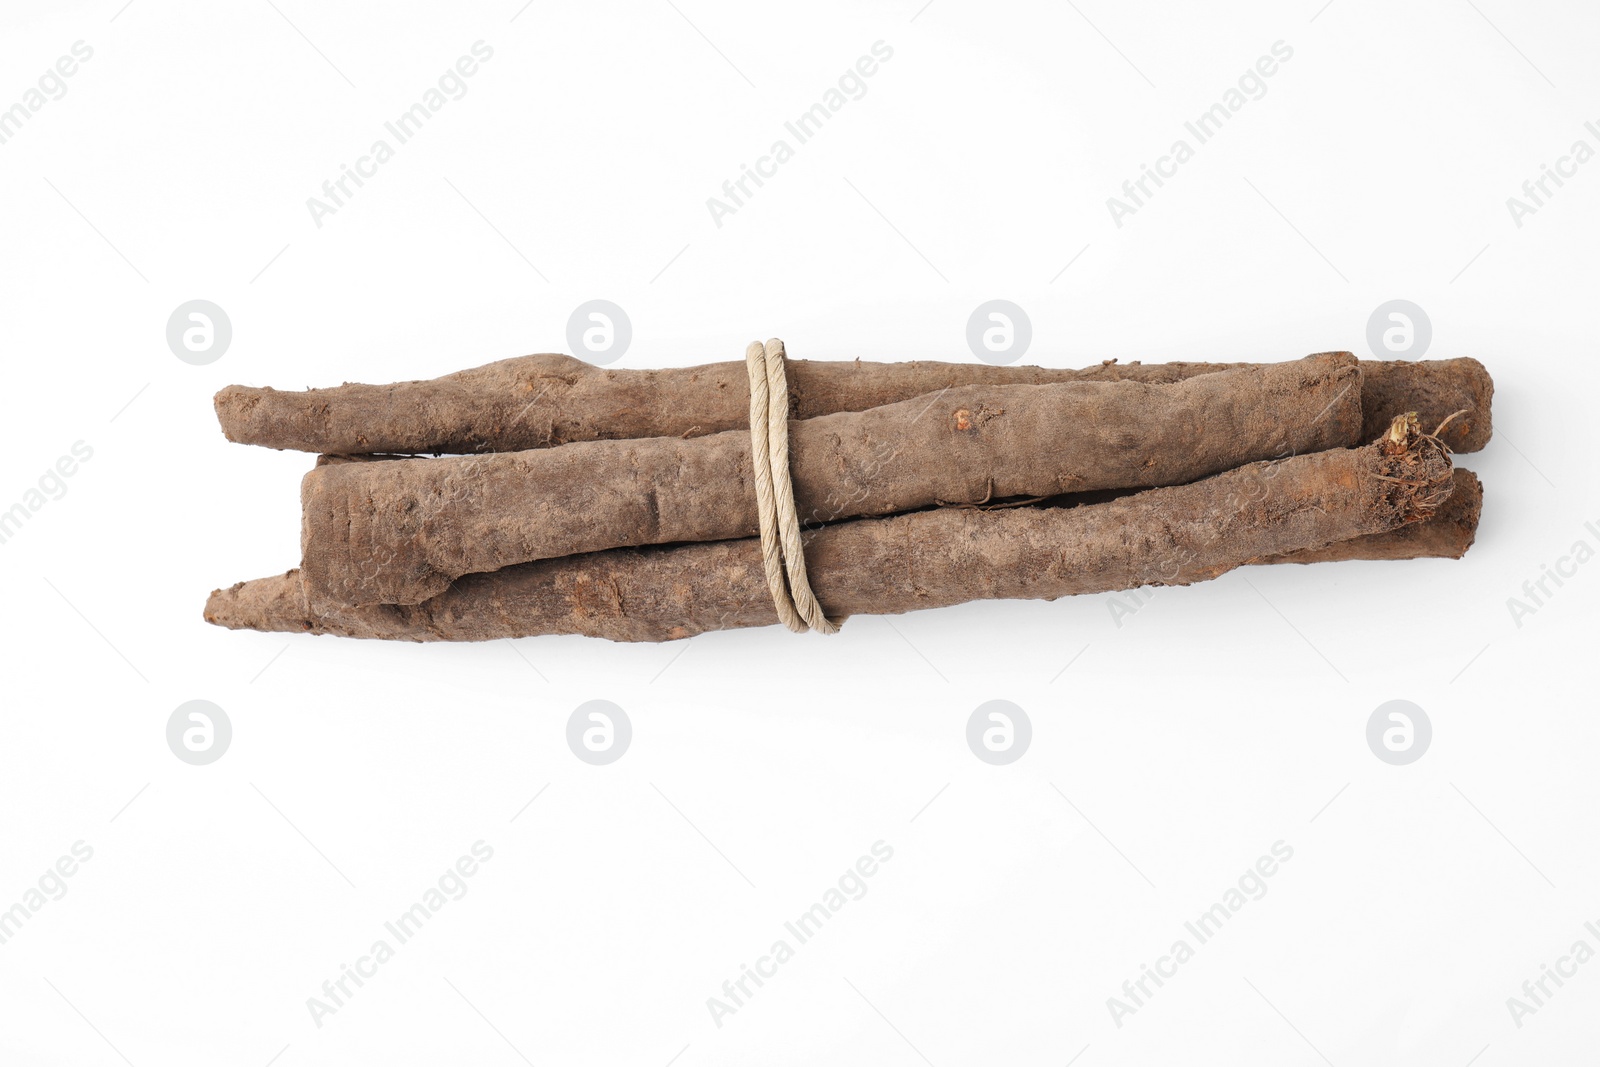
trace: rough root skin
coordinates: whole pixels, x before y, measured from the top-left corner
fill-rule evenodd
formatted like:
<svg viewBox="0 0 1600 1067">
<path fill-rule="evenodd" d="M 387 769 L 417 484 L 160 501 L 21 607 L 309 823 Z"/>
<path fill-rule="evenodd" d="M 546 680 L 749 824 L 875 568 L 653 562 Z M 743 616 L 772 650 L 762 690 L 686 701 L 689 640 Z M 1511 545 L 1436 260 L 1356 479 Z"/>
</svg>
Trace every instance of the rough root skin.
<svg viewBox="0 0 1600 1067">
<path fill-rule="evenodd" d="M 748 425 L 748 386 L 743 361 L 656 370 L 601 369 L 565 355 L 547 354 L 508 359 L 430 380 L 377 385 L 355 384 L 299 392 L 231 385 L 217 393 L 213 404 L 229 441 L 320 453 L 475 453 L 543 448 L 577 441 L 706 435 Z M 1159 384 L 1253 364 L 1235 363 L 1106 363 L 1078 370 L 919 361 L 895 363 L 790 360 L 791 403 L 795 419 L 867 409 L 959 386 L 1127 380 Z M 1459 409 L 1469 413 L 1449 426 L 1444 439 L 1457 453 L 1480 450 L 1491 436 L 1492 379 L 1476 359 L 1413 361 L 1362 361 L 1363 442 L 1377 437 L 1396 415 L 1415 408 L 1430 427 Z"/>
<path fill-rule="evenodd" d="M 1360 537 L 1389 534 L 1436 513 L 1454 484 L 1448 448 L 1407 425 L 1371 445 L 1254 463 L 1190 484 L 1152 489 L 1103 503 L 1067 508 L 950 508 L 839 523 L 815 531 L 806 550 L 814 586 L 829 616 L 902 612 L 981 599 L 1044 599 L 1152 585 L 1186 585 L 1255 562 L 1309 553 Z M 424 604 L 313 611 L 297 572 L 214 591 L 206 608 L 206 620 L 225 627 L 421 641 L 495 639 L 571 632 L 626 641 L 669 641 L 711 630 L 776 624 L 756 539 L 616 550 L 524 564 L 462 578 Z"/>
<path fill-rule="evenodd" d="M 811 525 L 859 516 L 903 513 L 939 503 L 980 504 L 992 499 L 1039 498 L 1077 492 L 1185 484 L 1253 461 L 1358 444 L 1362 420 L 1359 365 L 1349 354 L 1327 354 L 1289 363 L 1240 368 L 1156 386 L 1132 381 L 1013 386 L 972 385 L 861 412 L 841 412 L 791 423 L 790 470 L 801 520 Z M 555 448 L 477 456 L 318 465 L 302 480 L 302 574 L 314 603 L 333 607 L 421 603 L 461 576 L 538 560 L 635 545 L 717 541 L 754 536 L 758 531 L 748 430 L 735 430 L 704 437 L 580 442 Z"/>
<path fill-rule="evenodd" d="M 1474 543 L 1483 501 L 1482 484 L 1472 471 L 1457 467 L 1453 473 L 1453 488 L 1449 496 L 1432 515 L 1420 521 L 1409 523 L 1388 532 L 1365 535 L 1318 548 L 1266 557 L 1250 562 L 1260 564 L 1304 564 L 1355 560 L 1382 561 L 1412 560 L 1426 558 L 1461 559 Z"/>
</svg>

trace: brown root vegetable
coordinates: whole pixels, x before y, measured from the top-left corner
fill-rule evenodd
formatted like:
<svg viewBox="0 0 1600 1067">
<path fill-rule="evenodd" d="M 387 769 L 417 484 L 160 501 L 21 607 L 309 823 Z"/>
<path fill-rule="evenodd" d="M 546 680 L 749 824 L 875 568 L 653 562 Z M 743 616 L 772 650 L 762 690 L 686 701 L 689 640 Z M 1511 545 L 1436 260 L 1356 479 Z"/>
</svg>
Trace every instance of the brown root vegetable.
<svg viewBox="0 0 1600 1067">
<path fill-rule="evenodd" d="M 1430 517 L 1453 486 L 1448 450 L 1421 432 L 1415 417 L 1402 417 L 1375 444 L 1255 463 L 1185 485 L 1153 489 L 1104 503 L 1068 508 L 948 509 L 837 523 L 812 532 L 806 552 L 812 583 L 828 616 L 897 613 L 982 599 L 1044 599 L 1154 585 L 1189 585 L 1248 563 L 1392 530 Z M 423 641 L 500 639 L 542 634 L 583 634 L 625 641 L 663 641 L 713 630 L 776 624 L 757 538 L 688 545 L 617 549 L 532 563 L 465 577 L 421 605 L 312 610 L 298 571 L 213 592 L 205 611 L 206 620 L 225 627 Z"/>
<path fill-rule="evenodd" d="M 507 359 L 430 380 L 379 385 L 351 384 L 299 392 L 230 385 L 217 393 L 214 402 L 220 424 L 229 441 L 321 453 L 475 453 L 523 450 L 591 440 L 701 436 L 748 425 L 748 384 L 743 361 L 656 370 L 602 369 L 566 355 L 546 354 Z M 1106 363 L 1078 370 L 919 361 L 895 363 L 793 360 L 787 365 L 793 418 L 806 419 L 841 411 L 860 411 L 959 386 L 1131 380 L 1159 384 L 1248 365 L 1236 363 Z M 1468 411 L 1449 426 L 1442 438 L 1458 453 L 1480 450 L 1489 439 L 1492 380 L 1478 360 L 1462 358 L 1419 362 L 1363 361 L 1364 440 L 1376 437 L 1399 414 L 1415 410 L 1430 430 L 1456 411 Z"/>
<path fill-rule="evenodd" d="M 1257 563 L 1308 563 L 1354 560 L 1408 560 L 1422 558 L 1460 559 L 1474 542 L 1482 507 L 1483 494 L 1481 482 L 1472 471 L 1458 468 L 1453 471 L 1453 488 L 1448 499 L 1425 521 L 1407 524 L 1390 531 L 1365 535 L 1314 549 L 1307 549 L 1253 561 Z"/>
<path fill-rule="evenodd" d="M 938 503 L 978 504 L 997 499 L 1185 483 L 1257 460 L 1353 445 L 1361 440 L 1360 372 L 1349 354 L 1325 354 L 1290 363 L 1246 367 L 1157 386 L 1132 381 L 962 387 L 861 412 L 840 412 L 790 424 L 790 467 L 799 515 L 808 522 L 910 511 Z M 635 545 L 727 540 L 758 533 L 748 429 L 699 437 L 580 442 L 555 448 L 476 456 L 320 465 L 303 478 L 302 574 L 313 604 L 417 604 L 444 591 L 455 578 L 535 560 Z"/>
<path fill-rule="evenodd" d="M 1424 430 L 1430 433 L 1438 432 L 1441 440 L 1454 452 L 1466 453 L 1481 450 L 1491 438 L 1493 381 L 1480 361 L 1469 358 L 1410 362 L 1362 360 L 1364 422 L 1362 440 L 1372 439 L 1381 434 L 1395 416 L 1408 412 L 1416 412 Z"/>
</svg>

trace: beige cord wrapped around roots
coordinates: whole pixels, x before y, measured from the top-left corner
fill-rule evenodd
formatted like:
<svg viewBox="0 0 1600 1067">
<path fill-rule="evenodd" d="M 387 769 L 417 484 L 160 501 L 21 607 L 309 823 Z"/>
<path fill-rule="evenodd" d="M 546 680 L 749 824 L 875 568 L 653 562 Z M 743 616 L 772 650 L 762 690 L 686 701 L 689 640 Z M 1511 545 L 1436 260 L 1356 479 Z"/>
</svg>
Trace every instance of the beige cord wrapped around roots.
<svg viewBox="0 0 1600 1067">
<path fill-rule="evenodd" d="M 788 629 L 798 633 L 813 629 L 825 634 L 838 633 L 842 620 L 828 620 L 809 585 L 789 466 L 789 401 L 783 341 L 775 338 L 764 343 L 754 341 L 747 347 L 746 360 L 750 386 L 750 416 L 751 450 L 765 576 L 780 620 Z"/>
</svg>

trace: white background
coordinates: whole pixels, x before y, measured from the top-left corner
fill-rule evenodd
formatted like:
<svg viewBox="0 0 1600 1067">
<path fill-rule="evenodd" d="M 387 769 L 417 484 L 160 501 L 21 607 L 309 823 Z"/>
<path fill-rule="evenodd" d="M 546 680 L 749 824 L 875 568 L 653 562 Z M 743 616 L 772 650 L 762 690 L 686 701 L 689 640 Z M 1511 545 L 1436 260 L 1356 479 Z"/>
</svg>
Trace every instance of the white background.
<svg viewBox="0 0 1600 1067">
<path fill-rule="evenodd" d="M 1600 119 L 1593 6 L 1493 0 L 1064 4 L 951 0 L 761 5 L 701 0 L 572 5 L 12 0 L 0 18 L 0 107 L 11 106 L 79 39 L 95 54 L 0 152 L 5 448 L 0 510 L 16 503 L 80 439 L 94 454 L 0 551 L 6 618 L 0 908 L 11 906 L 79 839 L 95 854 L 0 952 L 0 1059 L 9 1064 L 864 1063 L 1568 1064 L 1593 1057 L 1600 962 L 1589 963 L 1519 1028 L 1505 1003 L 1600 920 L 1593 643 L 1600 565 L 1586 565 L 1518 627 L 1506 604 L 1600 520 L 1592 447 L 1598 162 L 1587 165 L 1519 229 L 1505 203 Z M 1427 309 L 1434 357 L 1474 355 L 1496 375 L 1494 442 L 1464 460 L 1487 484 L 1479 542 L 1464 560 L 1255 569 L 1157 595 L 1118 627 L 1107 597 L 974 605 L 895 618 L 856 617 L 835 639 L 747 630 L 654 647 L 555 637 L 475 646 L 419 646 L 223 631 L 200 619 L 210 589 L 294 565 L 303 456 L 226 444 L 209 397 L 228 382 L 291 387 L 426 377 L 516 354 L 564 350 L 568 314 L 594 297 L 626 308 L 635 337 L 619 368 L 739 359 L 749 339 L 781 335 L 795 358 L 967 359 L 966 318 L 985 299 L 1015 300 L 1034 323 L 1027 361 L 1072 367 L 1106 359 L 1282 359 L 1340 347 L 1366 355 L 1367 316 L 1394 297 Z M 456 900 L 319 1029 L 306 1004 L 480 838 L 495 852 Z M 479 39 L 495 56 L 396 158 L 319 228 L 305 205 Z M 1119 1029 L 1106 1004 L 1279 839 L 1295 854 L 1227 927 Z M 1105 203 L 1281 39 L 1294 57 L 1142 210 L 1116 227 Z M 895 856 L 743 1009 L 716 1027 L 705 1005 L 879 839 Z M 720 228 L 705 205 L 881 39 L 895 54 L 826 128 Z M 612 699 L 632 717 L 633 747 L 610 767 L 580 763 L 563 740 L 568 715 L 588 699 Z M 1033 746 L 1010 767 L 981 764 L 963 739 L 968 715 L 988 699 L 1011 699 L 1032 716 Z M 1380 763 L 1364 740 L 1372 709 L 1400 697 L 1427 709 L 1434 742 L 1412 766 Z M 220 762 L 193 768 L 167 750 L 168 715 L 196 697 L 225 708 L 235 736 Z M 179 362 L 163 334 L 173 308 L 199 297 L 228 311 L 233 345 L 208 367 Z"/>
</svg>

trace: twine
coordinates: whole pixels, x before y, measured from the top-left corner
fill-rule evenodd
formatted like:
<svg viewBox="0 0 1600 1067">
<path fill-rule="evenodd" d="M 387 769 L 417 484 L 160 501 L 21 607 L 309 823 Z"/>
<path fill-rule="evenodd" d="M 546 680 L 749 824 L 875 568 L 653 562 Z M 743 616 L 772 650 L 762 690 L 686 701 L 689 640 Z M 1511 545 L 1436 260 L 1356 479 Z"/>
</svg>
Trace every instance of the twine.
<svg viewBox="0 0 1600 1067">
<path fill-rule="evenodd" d="M 772 339 L 764 343 L 752 342 L 745 353 L 750 387 L 751 451 L 765 576 L 780 620 L 794 633 L 813 629 L 825 634 L 838 633 L 839 623 L 826 617 L 809 584 L 790 472 L 788 433 L 789 400 L 785 369 L 785 352 L 782 340 Z"/>
</svg>

